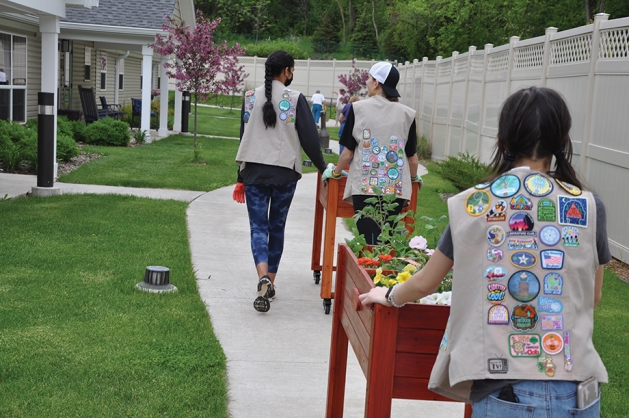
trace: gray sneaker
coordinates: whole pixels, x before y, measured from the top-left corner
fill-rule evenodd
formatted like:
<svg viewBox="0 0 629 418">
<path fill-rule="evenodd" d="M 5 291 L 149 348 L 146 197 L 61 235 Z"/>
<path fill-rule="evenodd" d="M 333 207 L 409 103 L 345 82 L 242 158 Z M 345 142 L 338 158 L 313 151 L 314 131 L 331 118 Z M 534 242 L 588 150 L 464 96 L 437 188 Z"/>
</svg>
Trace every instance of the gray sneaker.
<svg viewBox="0 0 629 418">
<path fill-rule="evenodd" d="M 268 276 L 263 276 L 259 281 L 257 287 L 257 297 L 253 304 L 254 308 L 259 312 L 267 312 L 270 308 L 270 303 L 269 298 L 271 291 L 272 284 Z"/>
</svg>

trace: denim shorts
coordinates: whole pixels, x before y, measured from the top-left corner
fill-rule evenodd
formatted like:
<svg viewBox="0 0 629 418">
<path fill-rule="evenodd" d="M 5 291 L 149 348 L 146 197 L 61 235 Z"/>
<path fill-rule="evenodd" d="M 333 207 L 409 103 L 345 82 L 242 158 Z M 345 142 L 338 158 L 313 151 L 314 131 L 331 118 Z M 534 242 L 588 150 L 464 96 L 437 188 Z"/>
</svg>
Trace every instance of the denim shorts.
<svg viewBox="0 0 629 418">
<path fill-rule="evenodd" d="M 500 391 L 495 392 L 473 404 L 473 418 L 568 418 L 572 417 L 589 418 L 600 418 L 600 390 L 597 400 L 583 409 L 577 409 L 577 396 L 576 391 L 579 382 L 565 381 L 532 381 L 528 380 L 513 384 L 513 390 L 520 402 L 515 403 L 498 399 Z"/>
</svg>

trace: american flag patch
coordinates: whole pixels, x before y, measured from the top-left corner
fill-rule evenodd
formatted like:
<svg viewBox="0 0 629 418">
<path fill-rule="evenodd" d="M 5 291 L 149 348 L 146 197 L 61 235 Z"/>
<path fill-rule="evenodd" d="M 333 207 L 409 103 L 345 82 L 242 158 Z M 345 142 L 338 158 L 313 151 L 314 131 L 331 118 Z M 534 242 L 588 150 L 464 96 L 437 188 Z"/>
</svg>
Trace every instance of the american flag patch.
<svg viewBox="0 0 629 418">
<path fill-rule="evenodd" d="M 559 250 L 545 250 L 540 252 L 540 256 L 542 264 L 542 268 L 547 269 L 561 269 L 563 266 L 564 252 Z"/>
</svg>

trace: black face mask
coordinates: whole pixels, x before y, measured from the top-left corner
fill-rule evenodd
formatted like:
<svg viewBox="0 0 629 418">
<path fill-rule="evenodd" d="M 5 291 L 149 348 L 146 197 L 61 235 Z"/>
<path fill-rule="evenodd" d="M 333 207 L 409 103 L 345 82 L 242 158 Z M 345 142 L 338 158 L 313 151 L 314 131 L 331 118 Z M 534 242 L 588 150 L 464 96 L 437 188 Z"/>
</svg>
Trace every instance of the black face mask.
<svg viewBox="0 0 629 418">
<path fill-rule="evenodd" d="M 285 84 L 284 82 L 285 86 L 286 87 L 290 86 L 290 85 L 292 82 L 294 78 L 294 74 L 291 79 L 286 79 Z"/>
</svg>

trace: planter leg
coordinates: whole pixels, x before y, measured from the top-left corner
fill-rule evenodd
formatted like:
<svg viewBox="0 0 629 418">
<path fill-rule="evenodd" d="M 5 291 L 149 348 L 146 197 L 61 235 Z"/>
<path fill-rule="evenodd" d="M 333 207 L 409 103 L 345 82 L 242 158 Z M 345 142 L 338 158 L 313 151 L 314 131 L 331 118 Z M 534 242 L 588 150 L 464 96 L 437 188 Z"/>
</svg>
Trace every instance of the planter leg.
<svg viewBox="0 0 629 418">
<path fill-rule="evenodd" d="M 341 322 L 341 313 L 342 309 L 338 309 L 334 312 L 332 329 L 331 344 L 330 363 L 328 381 L 327 403 L 326 408 L 326 418 L 342 418 L 343 416 L 345 387 L 346 383 L 346 373 L 348 353 L 348 338 Z"/>
</svg>

